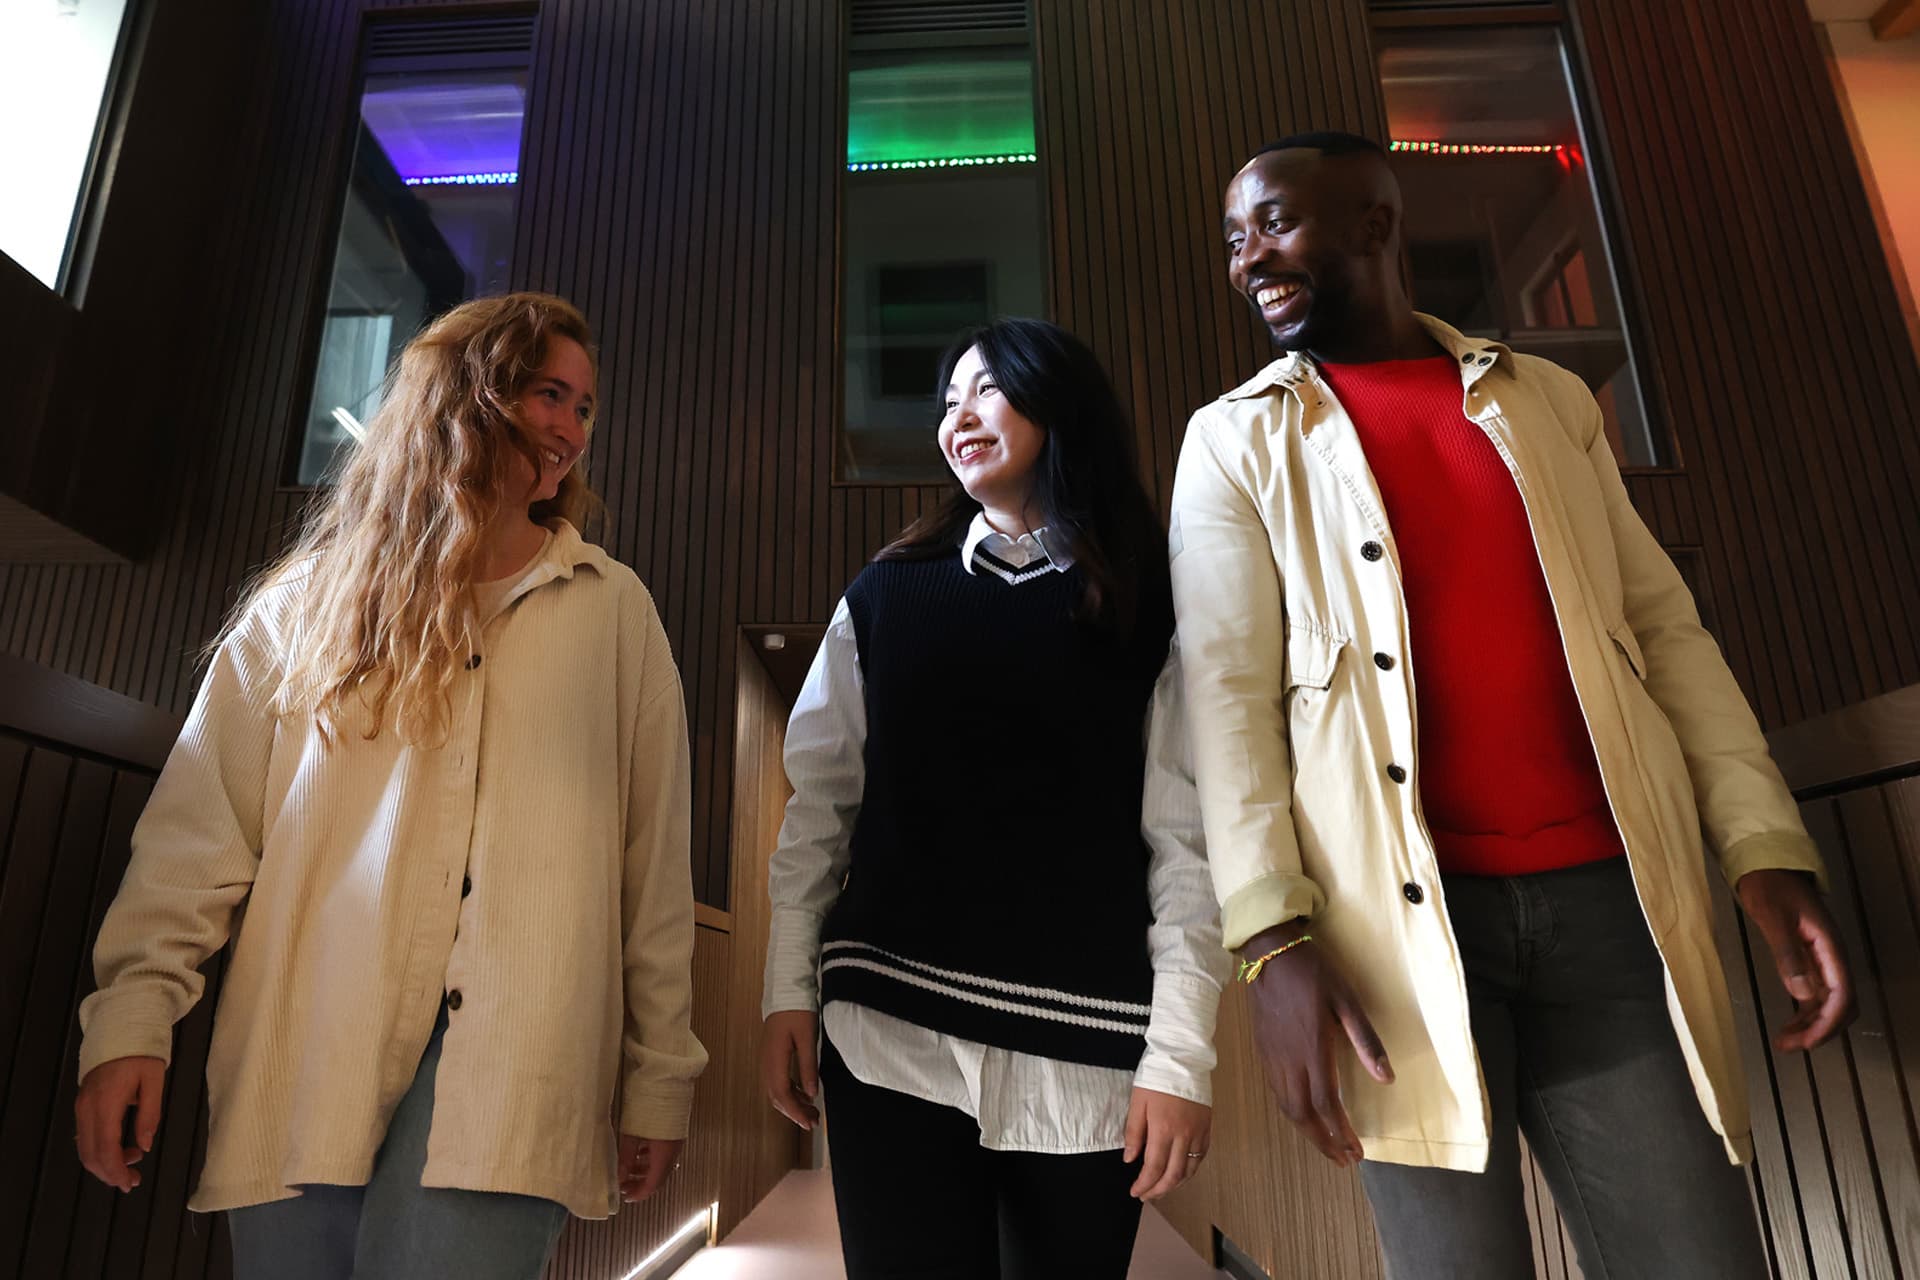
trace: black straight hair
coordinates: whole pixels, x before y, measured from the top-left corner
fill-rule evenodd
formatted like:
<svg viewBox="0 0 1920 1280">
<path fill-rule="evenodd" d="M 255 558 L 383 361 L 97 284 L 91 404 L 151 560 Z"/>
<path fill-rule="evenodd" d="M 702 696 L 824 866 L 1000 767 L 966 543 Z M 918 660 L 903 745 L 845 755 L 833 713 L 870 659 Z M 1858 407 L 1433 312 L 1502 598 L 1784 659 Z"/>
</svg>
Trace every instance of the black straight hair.
<svg viewBox="0 0 1920 1280">
<path fill-rule="evenodd" d="M 1120 638 L 1130 635 L 1143 605 L 1160 610 L 1171 606 L 1166 534 L 1140 477 L 1134 433 L 1105 369 L 1090 349 L 1068 331 L 1041 319 L 1004 318 L 959 336 L 942 358 L 935 395 L 942 410 L 954 369 L 968 350 L 978 348 L 983 363 L 1007 404 L 1043 431 L 1044 439 L 1035 467 L 1033 497 L 1048 530 L 1067 539 L 1085 581 L 1077 619 Z M 931 558 L 955 551 L 981 506 L 956 482 L 934 509 L 913 523 L 874 557 L 876 561 Z"/>
</svg>

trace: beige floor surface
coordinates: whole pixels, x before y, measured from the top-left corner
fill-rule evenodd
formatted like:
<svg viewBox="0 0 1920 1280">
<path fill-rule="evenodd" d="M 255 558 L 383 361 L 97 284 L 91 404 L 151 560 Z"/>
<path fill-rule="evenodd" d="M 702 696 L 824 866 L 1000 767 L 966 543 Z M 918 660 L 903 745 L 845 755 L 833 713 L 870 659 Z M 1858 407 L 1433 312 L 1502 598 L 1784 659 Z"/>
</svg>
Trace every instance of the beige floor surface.
<svg viewBox="0 0 1920 1280">
<path fill-rule="evenodd" d="M 677 1272 L 673 1280 L 844 1280 L 829 1174 L 823 1170 L 791 1172 L 721 1245 L 701 1252 Z M 1218 1280 L 1226 1274 L 1207 1267 L 1151 1205 L 1145 1212 L 1128 1280 Z"/>
</svg>

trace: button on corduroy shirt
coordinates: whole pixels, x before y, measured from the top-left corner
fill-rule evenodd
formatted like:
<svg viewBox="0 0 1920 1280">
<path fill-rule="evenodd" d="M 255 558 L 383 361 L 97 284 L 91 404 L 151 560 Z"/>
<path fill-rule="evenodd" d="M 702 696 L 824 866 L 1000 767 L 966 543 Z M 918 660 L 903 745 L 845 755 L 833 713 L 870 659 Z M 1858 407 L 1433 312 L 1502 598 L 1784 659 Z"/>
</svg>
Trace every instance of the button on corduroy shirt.
<svg viewBox="0 0 1920 1280">
<path fill-rule="evenodd" d="M 134 835 L 132 861 L 95 948 L 99 990 L 82 1005 L 81 1074 L 122 1055 L 169 1057 L 173 1027 L 201 995 L 200 963 L 233 937 L 207 1068 L 211 1112 L 204 1172 L 190 1207 L 206 1212 L 289 1197 L 300 1183 L 364 1185 L 393 1109 L 411 1082 L 444 998 L 453 1009 L 438 1070 L 424 1184 L 547 1197 L 583 1217 L 607 1217 L 617 1206 L 615 1134 L 683 1138 L 705 1052 L 689 1029 L 693 907 L 688 855 L 690 794 L 685 710 L 677 671 L 650 596 L 636 577 L 562 522 L 542 553 L 484 621 L 473 660 L 455 681 L 449 739 L 431 748 L 342 728 L 325 741 L 310 719 L 277 719 L 270 709 L 278 662 L 299 603 L 297 581 L 272 591 L 222 644 Z"/>
</svg>

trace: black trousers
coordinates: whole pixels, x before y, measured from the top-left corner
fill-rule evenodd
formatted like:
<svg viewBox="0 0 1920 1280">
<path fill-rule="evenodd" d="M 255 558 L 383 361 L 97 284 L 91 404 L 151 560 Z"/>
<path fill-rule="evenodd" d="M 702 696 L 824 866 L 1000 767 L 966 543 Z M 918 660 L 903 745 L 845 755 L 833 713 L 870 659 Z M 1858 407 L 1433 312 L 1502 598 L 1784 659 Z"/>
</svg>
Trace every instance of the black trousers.
<svg viewBox="0 0 1920 1280">
<path fill-rule="evenodd" d="M 1125 1280 L 1143 1205 L 1128 1193 L 1141 1165 L 1124 1162 L 1119 1151 L 1065 1155 L 995 1151 L 983 1148 L 976 1120 L 959 1110 L 858 1081 L 823 1037 L 821 1072 L 835 1197 L 848 1280 Z"/>
</svg>

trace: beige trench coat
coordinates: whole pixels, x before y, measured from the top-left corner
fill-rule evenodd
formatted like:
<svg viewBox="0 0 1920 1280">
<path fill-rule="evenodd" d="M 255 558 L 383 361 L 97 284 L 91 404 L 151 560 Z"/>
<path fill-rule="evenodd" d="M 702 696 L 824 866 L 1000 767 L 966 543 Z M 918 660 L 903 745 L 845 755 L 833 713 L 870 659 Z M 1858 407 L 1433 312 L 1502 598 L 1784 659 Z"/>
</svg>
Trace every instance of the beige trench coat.
<svg viewBox="0 0 1920 1280">
<path fill-rule="evenodd" d="M 1178 631 L 1206 839 L 1229 947 L 1285 919 L 1313 916 L 1315 935 L 1354 985 L 1396 1068 L 1396 1084 L 1379 1086 L 1346 1054 L 1341 1086 L 1368 1159 L 1473 1170 L 1485 1167 L 1490 1118 L 1470 1029 L 1463 971 L 1420 802 L 1414 669 L 1396 545 L 1355 429 L 1308 357 L 1290 354 L 1192 417 L 1178 464 L 1170 536 Z M 1629 504 L 1593 397 L 1572 373 L 1422 318 L 1460 368 L 1464 411 L 1499 449 L 1524 499 L 1570 668 L 1646 917 L 1666 965 L 1669 1008 L 1703 1109 L 1737 1162 L 1751 1157 L 1750 1125 L 1729 999 L 1713 936 L 1702 837 L 1728 883 L 1762 867 L 1823 871 L 1755 719 L 1676 569 Z M 1411 658 L 1384 672 L 1367 658 L 1377 651 Z"/>
</svg>

